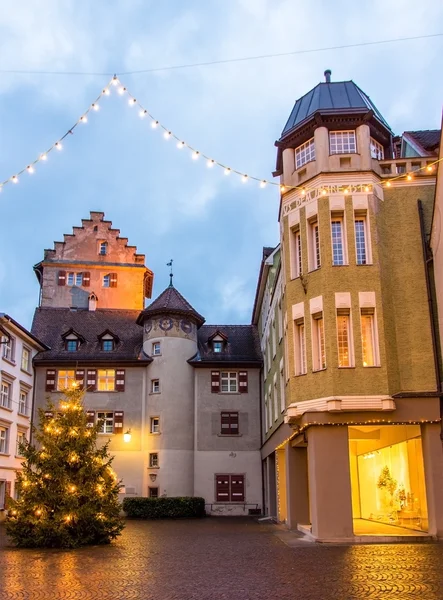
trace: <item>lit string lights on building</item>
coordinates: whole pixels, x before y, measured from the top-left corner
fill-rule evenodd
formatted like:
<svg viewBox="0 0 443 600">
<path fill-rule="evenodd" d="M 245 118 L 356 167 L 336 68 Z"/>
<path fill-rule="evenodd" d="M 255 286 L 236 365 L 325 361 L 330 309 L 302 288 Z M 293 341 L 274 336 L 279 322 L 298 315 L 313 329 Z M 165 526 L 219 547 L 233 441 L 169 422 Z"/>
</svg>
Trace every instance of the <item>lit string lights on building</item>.
<svg viewBox="0 0 443 600">
<path fill-rule="evenodd" d="M 303 195 L 313 192 L 313 188 L 306 189 L 305 186 L 298 186 L 286 185 L 250 175 L 214 159 L 187 143 L 159 121 L 136 99 L 120 81 L 115 75 L 88 108 L 67 131 L 46 150 L 26 166 L 0 183 L 0 193 L 6 184 L 11 183 L 17 184 L 23 173 L 34 174 L 39 163 L 47 160 L 50 153 L 54 150 L 61 151 L 65 140 L 72 134 L 78 125 L 87 123 L 89 114 L 99 110 L 99 104 L 103 97 L 111 94 L 111 90 L 116 90 L 119 95 L 128 99 L 128 106 L 137 108 L 140 119 L 150 119 L 151 129 L 160 131 L 164 140 L 173 140 L 179 150 L 187 150 L 194 161 L 203 160 L 208 168 L 220 167 L 226 176 L 232 175 L 240 177 L 241 183 L 246 183 L 250 180 L 257 183 L 262 190 L 268 186 L 276 186 L 280 188 L 281 194 L 295 189 Z M 408 181 L 412 181 L 415 175 L 423 171 L 431 173 L 435 171 L 435 167 L 443 158 L 441 158 L 416 169 L 412 172 L 402 173 L 388 179 L 383 179 L 379 184 L 384 187 L 391 187 L 392 183 L 401 179 Z M 337 186 L 341 193 L 347 194 L 351 193 L 351 185 Z M 372 191 L 372 184 L 362 186 L 366 192 Z M 329 193 L 323 187 L 319 187 L 318 192 L 322 195 Z"/>
</svg>

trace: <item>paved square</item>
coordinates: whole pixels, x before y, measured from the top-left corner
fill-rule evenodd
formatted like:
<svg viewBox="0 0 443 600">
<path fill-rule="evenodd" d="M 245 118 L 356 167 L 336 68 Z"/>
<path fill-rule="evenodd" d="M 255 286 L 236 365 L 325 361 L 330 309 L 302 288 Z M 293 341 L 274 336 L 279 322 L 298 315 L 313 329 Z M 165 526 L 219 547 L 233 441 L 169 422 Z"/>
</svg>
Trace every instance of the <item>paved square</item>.
<svg viewBox="0 0 443 600">
<path fill-rule="evenodd" d="M 291 539 L 291 546 L 284 543 L 285 535 L 274 526 L 261 524 L 245 519 L 208 519 L 198 521 L 129 521 L 120 539 L 110 546 L 84 548 L 77 550 L 20 550 L 6 545 L 4 528 L 0 527 L 0 600 L 38 600 L 79 599 L 234 600 L 254 599 L 273 600 L 349 600 L 365 598 L 442 600 L 443 596 L 443 544 L 343 546 L 322 546 Z"/>
</svg>

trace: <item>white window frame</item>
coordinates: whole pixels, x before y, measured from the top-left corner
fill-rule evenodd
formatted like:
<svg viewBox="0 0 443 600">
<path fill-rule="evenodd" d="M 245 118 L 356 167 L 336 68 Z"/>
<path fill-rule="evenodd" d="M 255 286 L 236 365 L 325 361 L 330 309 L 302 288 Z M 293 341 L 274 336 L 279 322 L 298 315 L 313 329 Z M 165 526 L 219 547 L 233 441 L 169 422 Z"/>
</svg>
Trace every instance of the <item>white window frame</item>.
<svg viewBox="0 0 443 600">
<path fill-rule="evenodd" d="M 347 130 L 343 131 L 329 131 L 329 151 L 330 155 L 343 154 L 353 154 L 357 153 L 357 149 L 356 134 L 355 130 Z"/>
<path fill-rule="evenodd" d="M 102 283 L 102 287 L 105 288 L 110 288 L 111 286 L 111 275 L 109 274 L 105 274 L 107 275 L 103 275 Z"/>
<path fill-rule="evenodd" d="M 0 383 L 0 407 L 8 409 L 11 409 L 13 385 L 11 381 L 2 379 Z"/>
<path fill-rule="evenodd" d="M 375 308 L 366 308 L 360 307 L 360 326 L 361 332 L 362 354 L 362 364 L 364 368 L 376 367 L 380 367 L 380 359 L 379 348 L 378 331 L 376 315 L 376 311 Z M 372 360 L 373 364 L 368 364 L 365 360 L 365 345 L 363 321 L 364 318 L 370 317 L 371 324 L 370 329 L 370 333 L 372 348 Z"/>
<path fill-rule="evenodd" d="M 321 266 L 321 249 L 320 234 L 318 216 L 308 221 L 308 243 L 309 249 L 308 253 L 309 265 L 309 271 L 313 271 L 319 269 Z"/>
<path fill-rule="evenodd" d="M 314 137 L 309 140 L 295 149 L 295 164 L 296 170 L 300 168 L 307 163 L 312 161 L 316 159 L 315 152 L 315 146 Z"/>
<path fill-rule="evenodd" d="M 9 335 L 7 338 L 6 335 L 2 345 L 3 346 L 3 350 L 2 354 L 3 358 L 11 362 L 15 362 L 15 338 Z"/>
<path fill-rule="evenodd" d="M 69 286 L 74 286 L 75 278 L 75 273 L 73 272 L 67 272 L 66 275 L 66 285 Z"/>
<path fill-rule="evenodd" d="M 0 454 L 8 455 L 9 453 L 9 443 L 10 429 L 6 425 L 0 424 Z"/>
<path fill-rule="evenodd" d="M 153 356 L 157 356 L 161 355 L 161 342 L 157 341 L 152 343 L 152 354 Z M 157 350 L 158 348 L 158 352 Z"/>
<path fill-rule="evenodd" d="M 326 360 L 326 352 L 324 322 L 324 317 L 323 312 L 322 312 L 311 315 L 312 346 L 312 358 L 313 372 L 325 370 L 327 365 Z"/>
<path fill-rule="evenodd" d="M 297 278 L 301 276 L 303 270 L 302 263 L 302 250 L 301 237 L 300 226 L 298 226 L 290 231 L 291 239 L 291 279 Z"/>
<path fill-rule="evenodd" d="M 5 508 L 6 492 L 6 485 L 7 481 L 3 479 L 0 479 L 0 510 L 2 510 Z"/>
<path fill-rule="evenodd" d="M 83 284 L 83 274 L 82 272 L 79 272 L 75 273 L 75 286 L 77 287 L 81 287 Z"/>
<path fill-rule="evenodd" d="M 99 250 L 98 254 L 101 256 L 106 256 L 108 253 L 108 242 L 103 240 L 99 242 Z"/>
<path fill-rule="evenodd" d="M 98 411 L 96 419 L 99 426 L 98 433 L 103 434 L 113 434 L 114 432 L 115 417 L 113 411 Z"/>
<path fill-rule="evenodd" d="M 332 261 L 332 266 L 343 266 L 348 264 L 347 253 L 346 233 L 345 222 L 343 213 L 339 214 L 331 214 L 331 239 Z M 339 225 L 338 229 L 334 226 Z M 340 235 L 337 235 L 338 231 Z M 341 253 L 341 259 L 339 258 Z"/>
<path fill-rule="evenodd" d="M 31 350 L 23 345 L 22 350 L 21 365 L 21 369 L 26 372 L 29 373 L 29 369 L 31 356 Z"/>
<path fill-rule="evenodd" d="M 384 160 L 384 148 L 381 144 L 371 137 L 370 140 L 370 149 L 371 157 L 377 160 Z"/>
<path fill-rule="evenodd" d="M 160 380 L 158 379 L 152 379 L 151 382 L 151 393 L 154 394 L 159 394 L 160 392 Z"/>
<path fill-rule="evenodd" d="M 57 391 L 63 391 L 66 389 L 71 389 L 75 386 L 73 385 L 76 381 L 76 374 L 75 370 L 67 369 L 62 369 L 57 371 Z"/>
<path fill-rule="evenodd" d="M 110 392 L 115 391 L 116 377 L 116 369 L 97 369 L 97 391 L 102 392 Z"/>
<path fill-rule="evenodd" d="M 348 309 L 337 309 L 336 314 L 337 345 L 338 353 L 338 368 L 349 368 L 354 367 L 353 336 L 352 333 L 352 324 L 350 310 Z M 341 324 L 344 323 L 345 327 L 341 330 Z M 346 359 L 346 350 L 347 352 L 347 362 Z"/>
<path fill-rule="evenodd" d="M 150 417 L 150 433 L 153 434 L 159 434 L 160 432 L 160 417 Z"/>
<path fill-rule="evenodd" d="M 28 415 L 29 395 L 29 391 L 22 388 L 21 387 L 19 394 L 19 398 L 18 413 L 21 415 L 27 416 Z M 24 395 L 24 399 L 23 401 L 23 397 Z"/>
<path fill-rule="evenodd" d="M 16 450 L 16 456 L 21 457 L 24 455 L 20 453 L 19 446 L 20 443 L 27 442 L 27 436 L 26 432 L 20 429 L 17 430 Z"/>
<path fill-rule="evenodd" d="M 238 372 L 230 371 L 225 371 L 220 373 L 220 391 L 223 393 L 238 393 L 239 389 L 238 380 Z M 226 389 L 222 389 L 225 387 Z"/>
<path fill-rule="evenodd" d="M 152 452 L 154 453 L 149 453 L 149 468 L 159 468 L 159 456 L 158 452 Z"/>
<path fill-rule="evenodd" d="M 214 353 L 221 353 L 223 349 L 223 342 L 217 340 L 212 342 L 212 348 Z"/>
<path fill-rule="evenodd" d="M 286 391 L 285 388 L 284 371 L 283 358 L 280 363 L 279 379 L 280 389 L 280 409 L 281 413 L 284 413 L 286 408 L 286 402 L 285 395 Z"/>
<path fill-rule="evenodd" d="M 357 265 L 365 265 L 372 264 L 371 247 L 370 243 L 369 226 L 369 222 L 367 212 L 360 212 L 354 211 L 354 236 L 355 240 L 356 262 Z M 357 230 L 357 222 L 363 222 L 364 252 L 365 258 L 364 262 L 361 258 L 361 251 L 359 247 L 359 242 L 362 241 L 358 239 Z"/>
<path fill-rule="evenodd" d="M 295 376 L 305 375 L 307 371 L 306 338 L 306 332 L 305 321 L 303 317 L 294 321 L 294 338 L 295 350 L 294 354 L 295 356 Z"/>
</svg>

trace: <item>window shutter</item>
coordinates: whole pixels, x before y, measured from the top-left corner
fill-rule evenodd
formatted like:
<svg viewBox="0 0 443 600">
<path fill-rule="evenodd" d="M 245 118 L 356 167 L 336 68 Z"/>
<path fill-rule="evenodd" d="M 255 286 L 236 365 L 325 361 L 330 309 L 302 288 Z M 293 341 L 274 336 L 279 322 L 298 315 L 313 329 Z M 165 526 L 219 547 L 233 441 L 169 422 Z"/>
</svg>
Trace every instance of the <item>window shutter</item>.
<svg viewBox="0 0 443 600">
<path fill-rule="evenodd" d="M 125 391 L 125 370 L 120 369 L 116 369 L 116 376 L 115 387 L 116 391 L 123 392 Z"/>
<path fill-rule="evenodd" d="M 85 377 L 85 370 L 83 369 L 79 370 L 76 370 L 76 379 L 77 387 L 80 389 L 84 389 Z"/>
<path fill-rule="evenodd" d="M 110 276 L 110 287 L 117 287 L 117 273 L 111 273 Z"/>
<path fill-rule="evenodd" d="M 239 389 L 240 393 L 247 393 L 248 391 L 248 372 L 246 371 L 240 371 L 239 374 Z"/>
<path fill-rule="evenodd" d="M 230 480 L 230 475 L 216 475 L 216 502 L 229 502 L 230 498 L 229 492 L 230 484 L 229 486 Z"/>
<path fill-rule="evenodd" d="M 89 287 L 90 285 L 90 272 L 84 272 L 83 275 L 83 286 L 85 287 Z"/>
<path fill-rule="evenodd" d="M 95 370 L 88 370 L 87 373 L 87 386 L 86 386 L 88 391 L 95 391 L 97 386 L 97 371 Z"/>
<path fill-rule="evenodd" d="M 244 494 L 244 475 L 231 475 L 231 501 L 244 502 L 245 497 Z"/>
<path fill-rule="evenodd" d="M 115 411 L 114 414 L 114 434 L 119 434 L 123 433 L 123 419 L 124 415 L 123 411 Z"/>
<path fill-rule="evenodd" d="M 8 502 L 11 497 L 11 481 L 6 481 L 5 484 L 5 491 L 4 506 L 7 510 L 8 506 Z"/>
<path fill-rule="evenodd" d="M 61 286 L 65 286 L 66 284 L 66 271 L 62 270 L 61 269 L 58 273 L 58 285 Z"/>
<path fill-rule="evenodd" d="M 56 371 L 53 369 L 47 369 L 46 374 L 46 382 L 45 391 L 50 392 L 51 392 L 55 391 L 56 387 Z"/>
<path fill-rule="evenodd" d="M 218 371 L 212 371 L 211 374 L 211 389 L 212 393 L 216 393 L 220 392 L 220 372 Z"/>
<path fill-rule="evenodd" d="M 95 420 L 95 411 L 89 411 L 91 410 L 87 411 L 86 410 L 87 422 L 87 427 L 90 428 L 94 426 Z"/>
</svg>

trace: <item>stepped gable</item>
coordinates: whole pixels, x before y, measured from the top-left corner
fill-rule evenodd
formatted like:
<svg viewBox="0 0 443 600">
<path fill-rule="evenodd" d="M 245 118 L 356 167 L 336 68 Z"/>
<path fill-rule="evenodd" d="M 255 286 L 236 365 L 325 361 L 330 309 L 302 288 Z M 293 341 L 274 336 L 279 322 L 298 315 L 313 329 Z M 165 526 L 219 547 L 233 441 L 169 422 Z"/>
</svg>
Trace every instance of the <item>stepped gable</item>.
<svg viewBox="0 0 443 600">
<path fill-rule="evenodd" d="M 178 292 L 174 286 L 170 285 L 160 295 L 153 303 L 141 312 L 137 320 L 137 323 L 142 324 L 144 319 L 156 315 L 166 314 L 184 315 L 192 318 L 197 322 L 197 327 L 201 327 L 205 321 L 204 317 L 198 313 L 182 295 Z"/>
<path fill-rule="evenodd" d="M 198 332 L 198 354 L 187 362 L 195 366 L 204 366 L 220 364 L 221 365 L 248 364 L 252 366 L 260 366 L 262 363 L 262 356 L 259 337 L 257 328 L 253 325 L 203 325 Z M 214 352 L 210 340 L 217 332 L 222 333 L 227 338 L 226 345 L 222 352 Z"/>
<path fill-rule="evenodd" d="M 109 250 L 107 254 L 100 257 L 100 263 L 118 263 L 122 265 L 137 265 L 144 266 L 145 260 L 145 254 L 138 254 L 136 246 L 128 245 L 128 238 L 120 236 L 120 230 L 112 227 L 112 222 L 104 219 L 104 212 L 90 211 L 90 219 L 82 219 L 82 227 L 74 226 L 71 234 L 64 234 L 64 241 L 54 241 L 54 249 L 44 249 L 44 263 L 48 262 L 55 263 L 59 262 L 64 263 L 86 262 L 96 255 L 96 240 L 100 238 L 109 243 Z"/>
<path fill-rule="evenodd" d="M 69 308 L 37 308 L 35 312 L 31 332 L 37 337 L 43 341 L 50 349 L 37 355 L 35 359 L 35 363 L 49 363 L 53 364 L 62 363 L 100 362 L 124 364 L 126 362 L 145 364 L 153 361 L 141 353 L 143 338 L 143 330 L 136 322 L 139 311 L 135 310 L 123 310 L 99 309 L 95 311 L 81 310 L 73 310 Z M 78 335 L 79 339 L 84 339 L 76 352 L 67 352 L 62 336 L 71 330 Z M 98 337 L 107 331 L 118 338 L 116 348 L 111 352 L 102 351 Z"/>
</svg>

